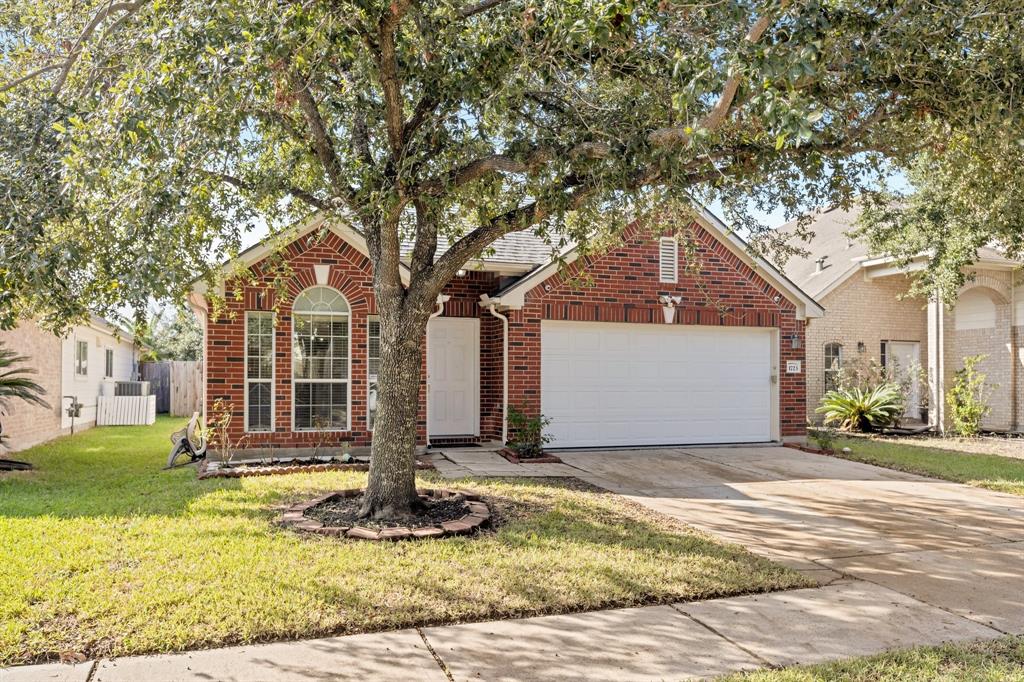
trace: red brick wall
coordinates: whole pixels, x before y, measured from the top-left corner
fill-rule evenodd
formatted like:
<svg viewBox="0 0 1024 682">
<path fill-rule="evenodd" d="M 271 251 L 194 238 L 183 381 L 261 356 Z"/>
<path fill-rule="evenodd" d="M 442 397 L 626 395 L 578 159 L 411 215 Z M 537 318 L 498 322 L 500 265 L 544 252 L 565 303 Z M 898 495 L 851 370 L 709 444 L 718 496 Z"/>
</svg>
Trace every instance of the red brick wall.
<svg viewBox="0 0 1024 682">
<path fill-rule="evenodd" d="M 696 227 L 700 273 L 694 276 L 685 275 L 681 247 L 679 283 L 671 285 L 659 283 L 657 238 L 632 227 L 621 246 L 602 255 L 587 257 L 535 287 L 527 296 L 525 309 L 507 313 L 510 320 L 510 403 L 529 412 L 540 411 L 540 323 L 542 319 L 664 324 L 659 294 L 683 296 L 676 324 L 776 327 L 781 331 L 781 365 L 788 359 L 803 360 L 804 322 L 797 320 L 794 306 L 706 231 Z M 370 263 L 359 251 L 331 232 L 321 241 L 302 239 L 288 246 L 282 254 L 291 271 L 285 298 L 279 307 L 275 333 L 274 432 L 244 434 L 244 313 L 248 310 L 271 310 L 274 304 L 273 275 L 269 261 L 252 267 L 252 277 L 228 283 L 225 313 L 209 322 L 206 353 L 208 368 L 207 416 L 213 420 L 213 403 L 220 397 L 233 413 L 230 435 L 237 447 L 309 447 L 318 440 L 317 433 L 291 431 L 291 299 L 305 288 L 316 285 L 314 264 L 331 264 L 328 284 L 344 294 L 350 306 L 351 400 L 351 432 L 330 434 L 328 443 L 348 442 L 358 447 L 370 444 L 366 409 L 367 387 L 367 316 L 375 314 Z M 502 323 L 479 306 L 479 294 L 493 294 L 500 284 L 492 273 L 470 272 L 452 282 L 445 290 L 450 297 L 443 315 L 481 318 L 480 435 L 491 440 L 500 438 L 502 418 Z M 802 435 L 805 431 L 805 374 L 786 375 L 780 372 L 780 407 L 783 435 Z M 568 280 L 583 267 L 592 279 L 589 286 L 574 286 Z M 425 441 L 426 409 L 422 408 L 419 421 L 419 441 Z M 421 406 L 426 402 L 426 359 L 424 354 Z M 792 349 L 790 336 L 800 339 L 800 348 Z"/>
<path fill-rule="evenodd" d="M 668 284 L 659 282 L 658 237 L 634 225 L 626 232 L 622 245 L 600 255 L 589 256 L 573 263 L 567 270 L 540 283 L 527 294 L 524 309 L 510 313 L 510 403 L 529 413 L 540 412 L 541 320 L 562 320 L 664 324 L 660 295 L 682 296 L 682 302 L 676 312 L 675 324 L 774 327 L 780 329 L 780 401 L 781 436 L 805 434 L 805 374 L 784 374 L 786 360 L 804 360 L 804 322 L 796 319 L 796 307 L 707 231 L 694 224 L 695 258 L 699 259 L 699 271 L 692 275 L 685 273 L 686 249 L 680 244 L 678 283 Z M 792 348 L 792 335 L 798 338 L 800 348 Z M 577 276 L 584 269 L 590 281 Z"/>
<path fill-rule="evenodd" d="M 312 447 L 320 436 L 313 432 L 292 432 L 291 302 L 302 290 L 316 285 L 314 265 L 331 264 L 328 285 L 340 291 L 350 305 L 350 352 L 351 356 L 350 395 L 351 431 L 327 434 L 327 445 L 347 442 L 355 446 L 368 446 L 372 437 L 367 427 L 367 340 L 368 316 L 377 313 L 372 288 L 371 265 L 367 258 L 335 234 L 329 233 L 323 240 L 301 239 L 287 247 L 282 255 L 291 271 L 287 283 L 288 292 L 278 307 L 275 333 L 274 400 L 274 431 L 245 434 L 244 360 L 245 356 L 245 311 L 273 310 L 275 300 L 273 264 L 269 259 L 250 268 L 251 276 L 228 283 L 225 310 L 218 319 L 209 321 L 206 348 L 208 368 L 207 421 L 215 419 L 214 402 L 219 398 L 232 414 L 230 437 L 236 448 L 257 447 Z M 497 278 L 490 273 L 471 272 L 452 281 L 445 291 L 451 297 L 445 307 L 444 316 L 481 317 L 481 437 L 500 439 L 501 423 L 501 323 L 479 306 L 479 296 L 497 289 Z M 426 441 L 426 411 L 424 406 L 418 421 L 419 443 Z M 426 404 L 426 356 L 424 352 L 421 383 L 421 406 Z"/>
</svg>

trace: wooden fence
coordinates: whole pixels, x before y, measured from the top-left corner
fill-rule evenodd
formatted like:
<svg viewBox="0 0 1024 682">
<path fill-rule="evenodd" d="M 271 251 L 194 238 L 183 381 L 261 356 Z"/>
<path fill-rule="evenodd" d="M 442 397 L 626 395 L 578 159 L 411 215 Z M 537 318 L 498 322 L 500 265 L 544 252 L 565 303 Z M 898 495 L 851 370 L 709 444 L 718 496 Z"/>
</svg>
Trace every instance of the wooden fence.
<svg viewBox="0 0 1024 682">
<path fill-rule="evenodd" d="M 158 413 L 168 413 L 172 416 L 190 416 L 196 411 L 202 411 L 203 382 L 203 370 L 201 361 L 164 361 L 142 363 L 142 377 L 150 383 L 150 390 L 156 397 L 156 408 Z"/>
<path fill-rule="evenodd" d="M 141 364 L 141 371 L 142 379 L 150 383 L 150 392 L 156 396 L 156 412 L 161 413 L 167 413 L 170 408 L 170 362 L 164 361 L 162 362 L 145 362 Z"/>
</svg>

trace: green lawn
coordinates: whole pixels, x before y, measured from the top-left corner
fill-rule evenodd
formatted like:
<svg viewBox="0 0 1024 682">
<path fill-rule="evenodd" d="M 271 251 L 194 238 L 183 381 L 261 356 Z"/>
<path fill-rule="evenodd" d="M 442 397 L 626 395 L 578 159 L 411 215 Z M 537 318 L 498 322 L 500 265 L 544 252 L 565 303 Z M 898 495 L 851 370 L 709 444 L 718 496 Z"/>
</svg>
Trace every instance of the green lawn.
<svg viewBox="0 0 1024 682">
<path fill-rule="evenodd" d="M 1024 460 L 989 454 L 974 454 L 917 445 L 910 439 L 904 440 L 873 439 L 861 437 L 838 438 L 834 447 L 838 455 L 844 458 L 899 470 L 1024 496 Z M 852 453 L 841 453 L 842 447 L 849 447 Z"/>
<path fill-rule="evenodd" d="M 154 427 L 99 428 L 18 454 L 38 466 L 36 471 L 0 475 L 0 665 L 30 662 L 77 651 L 89 656 L 120 655 L 451 622 L 700 598 L 808 585 L 800 575 L 686 529 L 610 494 L 580 491 L 553 482 L 476 480 L 458 483 L 522 510 L 497 530 L 479 537 L 393 544 L 359 542 L 299 535 L 276 527 L 276 507 L 329 490 L 363 485 L 363 473 L 329 472 L 270 477 L 197 481 L 191 468 L 161 471 L 169 444 L 167 435 L 184 421 L 161 418 Z"/>
<path fill-rule="evenodd" d="M 919 648 L 822 665 L 793 667 L 779 670 L 767 670 L 724 678 L 734 682 L 804 682 L 818 681 L 867 682 L 918 682 L 924 680 L 936 682 L 1024 682 L 1024 637 L 1009 637 L 1001 639 L 974 643 Z"/>
</svg>

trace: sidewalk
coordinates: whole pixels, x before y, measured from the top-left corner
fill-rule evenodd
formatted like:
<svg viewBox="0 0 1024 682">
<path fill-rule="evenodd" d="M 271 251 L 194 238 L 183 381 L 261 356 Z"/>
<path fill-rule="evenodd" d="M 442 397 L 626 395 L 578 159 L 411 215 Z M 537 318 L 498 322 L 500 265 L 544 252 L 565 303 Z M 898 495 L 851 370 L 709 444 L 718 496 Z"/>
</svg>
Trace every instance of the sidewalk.
<svg viewBox="0 0 1024 682">
<path fill-rule="evenodd" d="M 999 631 L 880 586 L 861 581 L 841 581 L 825 587 L 707 601 L 430 628 L 89 662 L 73 666 L 59 664 L 19 667 L 0 671 L 1 682 L 196 682 L 213 680 L 235 682 L 308 682 L 312 680 L 381 680 L 466 681 L 583 680 L 596 681 L 657 680 L 709 677 L 741 670 L 825 661 L 926 644 L 1002 636 Z"/>
</svg>

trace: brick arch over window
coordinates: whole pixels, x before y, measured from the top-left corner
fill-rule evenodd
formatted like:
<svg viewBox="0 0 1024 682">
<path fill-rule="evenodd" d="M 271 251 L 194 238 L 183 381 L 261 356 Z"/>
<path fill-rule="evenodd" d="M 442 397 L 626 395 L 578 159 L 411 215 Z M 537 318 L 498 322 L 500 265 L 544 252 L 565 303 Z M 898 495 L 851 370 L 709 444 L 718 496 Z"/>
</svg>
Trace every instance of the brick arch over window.
<svg viewBox="0 0 1024 682">
<path fill-rule="evenodd" d="M 988 293 L 993 299 L 996 304 L 1004 304 L 1010 301 L 1011 295 L 1010 287 L 1008 283 L 994 276 L 983 274 L 977 274 L 974 278 L 963 285 L 958 291 L 958 299 L 965 294 L 976 289 L 981 289 L 988 290 Z"/>
</svg>

